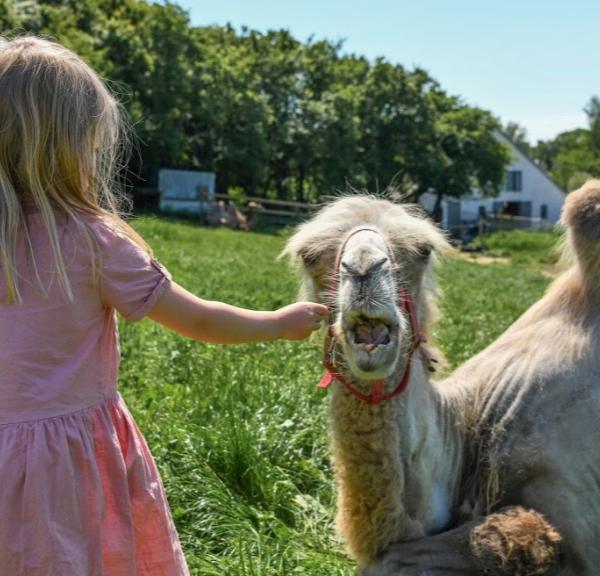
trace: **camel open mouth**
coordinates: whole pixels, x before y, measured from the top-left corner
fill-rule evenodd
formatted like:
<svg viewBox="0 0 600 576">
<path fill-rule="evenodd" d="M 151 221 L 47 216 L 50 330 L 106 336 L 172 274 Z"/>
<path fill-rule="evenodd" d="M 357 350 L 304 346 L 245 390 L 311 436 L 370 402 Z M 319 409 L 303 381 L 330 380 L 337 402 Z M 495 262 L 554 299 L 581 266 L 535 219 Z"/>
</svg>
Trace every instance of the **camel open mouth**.
<svg viewBox="0 0 600 576">
<path fill-rule="evenodd" d="M 343 335 L 342 342 L 350 370 L 357 378 L 368 380 L 387 377 L 397 361 L 398 343 L 400 336 L 400 330 L 399 319 L 386 314 L 376 314 L 370 315 L 364 312 L 349 311 L 341 317 Z"/>
<path fill-rule="evenodd" d="M 388 346 L 391 342 L 393 325 L 381 318 L 376 318 L 360 315 L 347 324 L 347 332 L 348 342 L 357 349 L 364 352 L 370 353 L 379 348 Z"/>
</svg>

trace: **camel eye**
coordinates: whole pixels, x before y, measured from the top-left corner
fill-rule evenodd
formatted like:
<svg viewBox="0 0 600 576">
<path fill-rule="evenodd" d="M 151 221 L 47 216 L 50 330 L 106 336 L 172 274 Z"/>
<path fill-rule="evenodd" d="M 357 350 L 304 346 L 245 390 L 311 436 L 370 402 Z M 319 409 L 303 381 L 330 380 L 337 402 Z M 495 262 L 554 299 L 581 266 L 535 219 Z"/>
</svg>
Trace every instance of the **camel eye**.
<svg viewBox="0 0 600 576">
<path fill-rule="evenodd" d="M 419 246 L 418 251 L 418 257 L 424 261 L 427 261 L 432 251 L 432 247 L 428 244 L 424 244 Z"/>
<path fill-rule="evenodd" d="M 319 255 L 313 251 L 307 250 L 303 250 L 300 252 L 300 256 L 305 267 L 309 269 L 313 268 L 317 263 L 319 259 Z"/>
</svg>

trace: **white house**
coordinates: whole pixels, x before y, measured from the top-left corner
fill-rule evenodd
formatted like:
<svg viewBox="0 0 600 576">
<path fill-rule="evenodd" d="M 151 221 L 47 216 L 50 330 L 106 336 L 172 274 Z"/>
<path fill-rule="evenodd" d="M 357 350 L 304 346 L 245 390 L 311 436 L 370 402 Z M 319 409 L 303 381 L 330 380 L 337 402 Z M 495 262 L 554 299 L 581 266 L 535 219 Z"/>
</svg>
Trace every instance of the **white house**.
<svg viewBox="0 0 600 576">
<path fill-rule="evenodd" d="M 508 167 L 504 186 L 499 195 L 494 197 L 485 197 L 475 188 L 470 195 L 457 199 L 448 198 L 442 201 L 442 225 L 449 230 L 457 232 L 476 223 L 482 219 L 493 220 L 502 217 L 514 217 L 513 221 L 521 227 L 536 228 L 550 227 L 558 221 L 565 196 L 564 190 L 540 167 L 503 134 L 498 132 L 495 136 L 508 146 L 512 155 L 512 161 Z M 430 192 L 422 196 L 421 203 L 428 210 L 432 210 L 436 196 Z"/>
</svg>

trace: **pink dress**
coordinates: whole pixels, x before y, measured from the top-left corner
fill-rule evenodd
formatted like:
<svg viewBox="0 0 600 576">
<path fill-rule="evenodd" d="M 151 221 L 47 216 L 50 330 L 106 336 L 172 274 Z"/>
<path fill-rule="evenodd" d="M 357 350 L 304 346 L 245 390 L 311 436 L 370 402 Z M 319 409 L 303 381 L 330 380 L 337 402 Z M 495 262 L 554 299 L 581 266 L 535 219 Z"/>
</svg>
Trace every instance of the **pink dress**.
<svg viewBox="0 0 600 576">
<path fill-rule="evenodd" d="M 61 244 L 74 295 L 73 303 L 63 295 L 53 271 L 52 251 L 39 213 L 28 214 L 30 235 L 44 292 L 40 290 L 30 264 L 25 238 L 20 238 L 17 255 L 23 304 L 7 305 L 3 270 L 0 262 L 0 573 L 12 576 L 179 576 L 188 572 L 157 469 L 145 442 L 116 388 L 120 356 L 115 309 L 132 322 L 140 319 L 148 313 L 170 282 L 170 274 L 138 246 L 97 218 L 88 217 L 95 238 L 100 276 L 94 281 L 90 253 L 73 221 L 61 223 Z"/>
</svg>

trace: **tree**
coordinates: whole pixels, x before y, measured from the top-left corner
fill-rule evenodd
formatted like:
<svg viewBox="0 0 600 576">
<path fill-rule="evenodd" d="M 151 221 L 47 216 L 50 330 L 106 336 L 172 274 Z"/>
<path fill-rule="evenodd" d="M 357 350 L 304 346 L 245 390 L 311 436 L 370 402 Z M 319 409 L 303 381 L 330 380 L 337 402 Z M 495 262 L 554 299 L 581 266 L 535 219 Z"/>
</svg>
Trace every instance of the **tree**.
<svg viewBox="0 0 600 576">
<path fill-rule="evenodd" d="M 513 143 L 527 154 L 531 154 L 531 146 L 528 141 L 526 128 L 515 122 L 509 121 L 503 128 L 504 133 Z"/>
<path fill-rule="evenodd" d="M 471 192 L 476 187 L 486 195 L 496 196 L 504 179 L 505 166 L 510 162 L 510 153 L 506 146 L 500 142 L 496 136 L 496 132 L 499 128 L 499 123 L 489 112 L 465 105 L 457 98 L 438 93 L 436 98 L 440 112 L 436 124 L 437 143 L 439 166 L 430 172 L 432 178 L 428 183 L 428 187 L 436 190 L 436 203 L 434 209 L 434 217 L 439 217 L 442 196 L 460 197 Z"/>
<path fill-rule="evenodd" d="M 540 141 L 532 150 L 531 154 L 541 166 L 548 171 L 565 190 L 570 191 L 580 186 L 587 178 L 600 176 L 600 98 L 594 95 L 584 108 L 588 121 L 589 129 L 579 128 L 561 133 L 552 140 Z"/>
<path fill-rule="evenodd" d="M 20 19 L 18 11 L 16 8 L 14 0 L 0 0 L 0 34 L 5 34 L 20 26 Z"/>
<path fill-rule="evenodd" d="M 591 143 L 596 149 L 600 150 L 600 98 L 597 96 L 593 96 L 584 108 L 584 112 L 587 114 L 590 133 L 590 139 Z"/>
<path fill-rule="evenodd" d="M 447 95 L 423 69 L 408 70 L 381 58 L 372 63 L 360 56 L 342 53 L 342 44 L 325 40 L 300 42 L 284 29 L 263 33 L 246 29 L 239 32 L 229 26 L 193 27 L 186 13 L 175 4 L 128 0 L 37 0 L 35 13 L 24 16 L 20 25 L 35 33 L 50 34 L 80 54 L 105 78 L 123 101 L 139 139 L 140 154 L 132 159 L 131 168 L 148 181 L 158 167 L 164 165 L 216 171 L 219 192 L 236 186 L 248 194 L 311 201 L 350 185 L 378 192 L 399 181 L 415 198 L 432 187 L 441 195 L 463 196 L 475 185 L 492 192 L 501 184 L 506 155 L 492 134 L 500 125 L 488 112 L 464 105 L 457 97 Z M 6 9 L 0 14 L 6 21 L 12 13 Z M 0 0 L 0 7 L 9 7 L 8 0 Z"/>
<path fill-rule="evenodd" d="M 557 181 L 565 190 L 570 191 L 574 189 L 572 186 L 578 187 L 577 183 L 581 181 L 582 173 L 592 176 L 600 174 L 600 156 L 596 148 L 592 146 L 588 137 L 587 145 L 574 147 L 561 151 L 555 158 L 552 174 Z"/>
<path fill-rule="evenodd" d="M 593 145 L 591 131 L 582 128 L 561 133 L 554 140 L 540 141 L 531 153 L 541 167 L 548 171 L 553 178 L 566 190 L 572 190 L 574 185 L 580 180 L 583 173 L 593 176 L 600 176 L 600 150 Z M 578 174 L 578 178 L 572 179 Z"/>
</svg>

